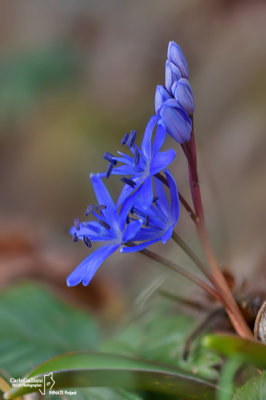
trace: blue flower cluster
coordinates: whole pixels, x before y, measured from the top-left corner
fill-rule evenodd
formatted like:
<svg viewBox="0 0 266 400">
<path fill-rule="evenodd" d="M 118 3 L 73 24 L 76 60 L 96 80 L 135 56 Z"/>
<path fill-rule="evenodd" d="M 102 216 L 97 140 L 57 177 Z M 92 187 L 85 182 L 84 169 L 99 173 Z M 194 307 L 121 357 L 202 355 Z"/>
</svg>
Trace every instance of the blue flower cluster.
<svg viewBox="0 0 266 400">
<path fill-rule="evenodd" d="M 175 158 L 175 152 L 172 148 L 161 152 L 167 132 L 180 143 L 189 139 L 191 128 L 191 121 L 189 115 L 194 109 L 192 92 L 188 80 L 188 70 L 186 61 L 181 50 L 174 42 L 170 42 L 168 50 L 168 59 L 166 65 L 166 85 L 157 87 L 155 98 L 156 115 L 151 117 L 146 127 L 140 147 L 135 143 L 136 137 L 136 131 L 127 132 L 122 139 L 121 144 L 129 149 L 130 154 L 123 152 L 118 152 L 118 156 L 114 156 L 110 153 L 105 153 L 104 157 L 109 163 L 106 173 L 91 174 L 90 178 L 97 200 L 97 204 L 88 205 L 85 215 L 92 216 L 93 220 L 81 222 L 76 218 L 70 232 L 74 241 L 82 240 L 87 247 L 91 247 L 92 242 L 103 242 L 101 246 L 87 257 L 67 278 L 67 286 L 74 286 L 82 282 L 85 286 L 89 284 L 97 270 L 107 257 L 119 249 L 123 253 L 140 251 L 152 244 L 159 241 L 165 243 L 170 239 L 179 218 L 179 199 L 175 180 L 167 168 Z M 103 180 L 113 175 L 120 175 L 124 186 L 115 204 Z M 166 178 L 160 179 L 162 172 Z"/>
<path fill-rule="evenodd" d="M 168 49 L 167 58 L 165 66 L 165 86 L 159 85 L 156 87 L 155 98 L 155 110 L 159 118 L 159 121 L 165 126 L 168 133 L 176 142 L 181 143 L 189 140 L 192 127 L 192 122 L 190 116 L 194 111 L 194 96 L 188 79 L 189 77 L 188 65 L 180 47 L 175 42 L 171 41 L 169 44 Z"/>
</svg>

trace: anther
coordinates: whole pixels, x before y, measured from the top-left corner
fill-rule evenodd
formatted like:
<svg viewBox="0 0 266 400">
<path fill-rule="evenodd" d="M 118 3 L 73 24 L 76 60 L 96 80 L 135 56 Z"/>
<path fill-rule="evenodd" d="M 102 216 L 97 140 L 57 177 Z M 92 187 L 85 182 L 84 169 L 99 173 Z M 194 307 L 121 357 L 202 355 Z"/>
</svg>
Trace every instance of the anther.
<svg viewBox="0 0 266 400">
<path fill-rule="evenodd" d="M 111 163 L 110 163 L 107 168 L 105 177 L 108 179 L 110 176 L 112 172 L 113 168 L 113 164 Z"/>
<path fill-rule="evenodd" d="M 94 207 L 94 205 L 90 204 L 87 208 L 86 213 L 85 211 L 85 216 L 87 216 L 93 211 Z"/>
<path fill-rule="evenodd" d="M 126 132 L 121 141 L 121 145 L 125 145 L 127 143 L 129 136 L 128 132 L 127 134 Z"/>
<path fill-rule="evenodd" d="M 135 148 L 134 155 L 134 161 L 135 165 L 138 165 L 139 163 L 140 158 L 140 154 L 138 148 Z"/>
<path fill-rule="evenodd" d="M 154 203 L 160 199 L 158 198 L 160 197 L 156 196 L 154 197 L 152 202 Z"/>
<path fill-rule="evenodd" d="M 75 218 L 74 221 L 74 225 L 77 231 L 80 230 L 80 223 L 78 218 Z"/>
<path fill-rule="evenodd" d="M 121 181 L 126 184 L 132 187 L 133 188 L 135 187 L 136 183 L 137 182 L 132 181 L 132 180 L 125 177 L 120 178 Z"/>
<path fill-rule="evenodd" d="M 96 211 L 100 211 L 105 209 L 108 207 L 105 205 L 97 205 L 94 207 Z"/>
<path fill-rule="evenodd" d="M 131 130 L 131 132 L 127 141 L 127 144 L 130 149 L 134 144 L 136 137 L 136 130 Z"/>
<path fill-rule="evenodd" d="M 145 222 L 145 223 L 146 228 L 149 224 L 149 215 L 146 215 Z"/>
<path fill-rule="evenodd" d="M 98 222 L 104 227 L 108 230 L 111 228 L 109 224 L 103 220 L 99 220 Z"/>
<path fill-rule="evenodd" d="M 88 248 L 91 248 L 91 242 L 89 238 L 85 236 L 83 236 L 83 240 L 85 244 Z"/>
<path fill-rule="evenodd" d="M 112 158 L 114 157 L 111 153 L 107 152 L 106 152 L 103 157 L 103 158 L 109 162 L 113 165 L 116 165 L 117 163 L 117 161 Z"/>
<path fill-rule="evenodd" d="M 76 231 L 72 236 L 72 240 L 73 242 L 77 242 L 78 241 L 78 237 L 76 233 Z"/>
</svg>

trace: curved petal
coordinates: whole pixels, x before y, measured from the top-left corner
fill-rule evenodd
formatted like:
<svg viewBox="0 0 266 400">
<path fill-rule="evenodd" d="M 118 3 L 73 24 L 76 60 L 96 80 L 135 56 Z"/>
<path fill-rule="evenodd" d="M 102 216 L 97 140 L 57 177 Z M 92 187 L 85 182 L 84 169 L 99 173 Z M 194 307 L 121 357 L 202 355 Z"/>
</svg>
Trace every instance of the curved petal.
<svg viewBox="0 0 266 400">
<path fill-rule="evenodd" d="M 150 171 L 151 175 L 154 175 L 159 172 L 165 169 L 174 159 L 176 155 L 176 153 L 173 149 L 169 149 L 168 151 L 162 152 L 157 153 L 152 160 L 150 167 Z"/>
<path fill-rule="evenodd" d="M 165 126 L 161 123 L 159 123 L 158 122 L 156 135 L 153 144 L 153 156 L 157 153 L 158 153 L 164 143 L 166 136 L 166 130 Z"/>
<path fill-rule="evenodd" d="M 180 206 L 178 193 L 176 184 L 174 179 L 169 170 L 165 170 L 165 172 L 169 186 L 171 201 L 171 214 L 173 227 L 173 229 L 176 224 L 179 218 L 180 210 Z"/>
<path fill-rule="evenodd" d="M 107 220 L 110 225 L 114 224 L 117 220 L 117 216 L 114 203 L 110 194 L 102 180 L 98 174 L 90 174 L 90 177 L 96 197 L 99 205 L 105 205 L 106 209 L 102 210 L 102 213 Z"/>
<path fill-rule="evenodd" d="M 173 226 L 172 225 L 169 227 L 168 228 L 163 235 L 161 239 L 162 243 L 164 244 L 171 238 L 173 230 Z"/>
<path fill-rule="evenodd" d="M 156 178 L 155 180 L 155 184 L 156 196 L 159 197 L 159 198 L 156 203 L 157 205 L 162 211 L 165 216 L 169 216 L 170 214 L 170 206 L 168 198 L 165 190 L 164 185 L 160 180 Z"/>
<path fill-rule="evenodd" d="M 152 180 L 151 176 L 148 176 L 145 180 L 141 188 L 140 189 L 140 194 L 139 192 L 140 199 L 142 202 L 142 208 L 144 211 L 152 204 L 153 198 L 153 189 Z"/>
<path fill-rule="evenodd" d="M 160 117 L 162 121 L 165 126 L 168 133 L 176 142 L 181 143 L 189 140 L 192 128 L 192 123 L 190 118 L 186 111 L 181 107 L 179 105 L 177 101 L 175 99 L 171 100 L 168 100 L 164 102 L 160 110 Z"/>
<path fill-rule="evenodd" d="M 156 238 L 156 239 L 145 242 L 138 245 L 137 245 L 130 247 L 122 247 L 120 250 L 121 253 L 131 253 L 140 251 L 153 244 L 159 241 L 160 239 L 161 238 Z"/>
<path fill-rule="evenodd" d="M 162 233 L 160 230 L 156 230 L 149 228 L 141 228 L 132 239 L 132 241 L 140 242 L 143 241 L 147 241 L 145 242 L 155 239 L 160 239 L 162 235 Z"/>
<path fill-rule="evenodd" d="M 75 286 L 82 282 L 84 286 L 88 285 L 95 274 L 97 270 L 104 261 L 109 256 L 117 250 L 120 246 L 120 244 L 109 244 L 102 246 L 95 251 L 91 254 L 84 260 L 79 265 L 68 277 L 66 281 L 68 286 Z"/>
<path fill-rule="evenodd" d="M 153 115 L 150 119 L 146 127 L 143 138 L 141 146 L 141 149 L 144 155 L 147 159 L 150 159 L 151 157 L 151 142 L 153 130 L 157 122 L 157 118 L 158 119 L 156 115 Z"/>
<path fill-rule="evenodd" d="M 132 221 L 134 222 L 130 222 L 127 226 L 123 236 L 123 242 L 126 242 L 132 240 L 140 229 L 142 224 L 141 221 Z"/>
</svg>

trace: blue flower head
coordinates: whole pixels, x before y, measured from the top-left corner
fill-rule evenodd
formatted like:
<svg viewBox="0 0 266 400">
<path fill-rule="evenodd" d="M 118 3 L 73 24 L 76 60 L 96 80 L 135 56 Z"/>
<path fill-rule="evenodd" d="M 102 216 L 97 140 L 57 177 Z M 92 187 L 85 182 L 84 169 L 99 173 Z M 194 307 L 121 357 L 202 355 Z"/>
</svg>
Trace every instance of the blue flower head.
<svg viewBox="0 0 266 400">
<path fill-rule="evenodd" d="M 132 211 L 133 215 L 145 218 L 145 222 L 141 229 L 137 231 L 133 239 L 136 242 L 140 241 L 144 242 L 131 247 L 124 247 L 120 249 L 120 252 L 126 253 L 135 251 L 139 251 L 152 244 L 161 240 L 164 245 L 171 237 L 179 218 L 180 209 L 178 193 L 175 181 L 169 170 L 165 170 L 165 174 L 167 179 L 170 195 L 170 204 L 165 189 L 165 185 L 160 180 L 155 178 L 156 195 L 152 204 L 148 209 L 143 209 L 142 204 L 139 202 L 134 205 Z"/>
<path fill-rule="evenodd" d="M 162 153 L 160 150 L 165 140 L 166 133 L 165 126 L 158 122 L 158 118 L 155 114 L 150 119 L 146 127 L 140 149 L 135 143 L 135 130 L 129 135 L 127 134 L 122 140 L 122 144 L 127 144 L 131 151 L 132 155 L 128 155 L 118 151 L 119 157 L 110 156 L 108 160 L 110 164 L 107 170 L 106 176 L 115 175 L 123 175 L 122 181 L 125 183 L 118 200 L 118 205 L 121 205 L 128 197 L 137 196 L 142 198 L 144 202 L 144 208 L 149 207 L 152 202 L 153 198 L 152 176 L 162 171 L 172 162 L 175 157 L 175 152 L 172 148 Z M 155 137 L 152 144 L 153 131 L 157 123 L 157 129 Z M 122 165 L 116 166 L 119 161 Z"/>
<path fill-rule="evenodd" d="M 105 185 L 97 174 L 91 174 L 91 179 L 94 191 L 98 202 L 98 206 L 89 206 L 86 215 L 91 214 L 97 219 L 93 221 L 80 223 L 76 219 L 74 225 L 70 230 L 74 241 L 82 239 L 89 248 L 92 242 L 96 241 L 105 243 L 90 255 L 67 277 L 67 286 L 74 286 L 82 282 L 84 286 L 88 285 L 99 267 L 103 262 L 123 244 L 131 240 L 141 227 L 142 222 L 138 220 L 128 221 L 128 214 L 133 204 L 128 203 L 118 211 L 118 207 L 114 203 Z"/>
</svg>

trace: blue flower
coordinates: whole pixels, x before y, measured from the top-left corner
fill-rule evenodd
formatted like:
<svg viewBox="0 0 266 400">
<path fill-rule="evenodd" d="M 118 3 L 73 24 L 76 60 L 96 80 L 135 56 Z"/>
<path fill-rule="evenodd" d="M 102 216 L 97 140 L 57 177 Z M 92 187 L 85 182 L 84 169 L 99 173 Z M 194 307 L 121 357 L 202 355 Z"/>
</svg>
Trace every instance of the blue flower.
<svg viewBox="0 0 266 400">
<path fill-rule="evenodd" d="M 131 240 L 136 234 L 141 227 L 142 222 L 139 220 L 129 221 L 127 216 L 133 205 L 129 202 L 121 207 L 120 212 L 114 203 L 107 189 L 99 176 L 95 174 L 91 174 L 91 179 L 94 190 L 99 206 L 89 206 L 86 214 L 92 213 L 96 218 L 96 221 L 85 222 L 81 223 L 76 219 L 74 225 L 70 230 L 74 241 L 79 240 L 84 240 L 85 244 L 90 248 L 91 242 L 95 241 L 106 242 L 79 264 L 77 268 L 67 277 L 67 286 L 74 286 L 82 282 L 84 286 L 88 285 L 102 263 L 123 244 Z"/>
<path fill-rule="evenodd" d="M 129 135 L 127 134 L 122 140 L 122 144 L 128 143 L 127 144 L 131 151 L 132 156 L 118 151 L 119 157 L 109 157 L 111 173 L 106 173 L 107 176 L 111 175 L 123 175 L 122 181 L 126 183 L 120 194 L 118 201 L 118 205 L 120 205 L 128 198 L 133 196 L 136 197 L 138 196 L 142 198 L 144 208 L 149 207 L 152 202 L 153 198 L 152 176 L 153 176 L 163 170 L 174 160 L 176 152 L 172 149 L 167 150 L 169 151 L 161 152 L 160 150 L 165 140 L 166 133 L 165 126 L 159 123 L 156 114 L 150 118 L 150 119 L 146 127 L 140 149 L 134 142 L 136 136 L 135 131 Z M 155 137 L 152 145 L 152 134 L 157 123 L 157 129 Z M 122 163 L 123 165 L 117 166 L 113 166 L 118 162 Z"/>
<path fill-rule="evenodd" d="M 127 253 L 141 250 L 154 243 L 160 240 L 165 244 L 170 238 L 179 218 L 180 209 L 178 193 L 175 181 L 169 170 L 165 170 L 165 174 L 167 179 L 170 193 L 171 205 L 169 203 L 164 184 L 159 179 L 155 179 L 156 196 L 151 206 L 147 209 L 143 209 L 140 202 L 134 205 L 132 211 L 133 214 L 140 218 L 145 218 L 145 226 L 136 232 L 134 237 L 131 239 L 135 242 L 141 241 L 143 242 L 132 247 L 122 247 L 119 252 Z"/>
</svg>

